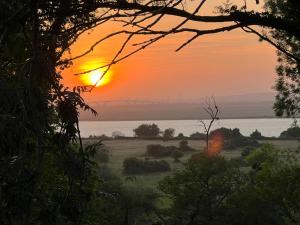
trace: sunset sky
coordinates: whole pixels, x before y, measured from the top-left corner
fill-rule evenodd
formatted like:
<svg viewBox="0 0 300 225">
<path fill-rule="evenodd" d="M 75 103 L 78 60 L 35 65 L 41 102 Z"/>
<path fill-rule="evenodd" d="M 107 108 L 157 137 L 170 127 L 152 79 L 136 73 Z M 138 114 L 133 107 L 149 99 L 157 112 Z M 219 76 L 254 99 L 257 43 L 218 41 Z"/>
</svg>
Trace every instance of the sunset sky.
<svg viewBox="0 0 300 225">
<path fill-rule="evenodd" d="M 230 32 L 201 37 L 179 52 L 175 52 L 176 48 L 191 36 L 186 34 L 168 37 L 145 50 L 113 66 L 109 74 L 110 78 L 105 85 L 97 87 L 90 93 L 83 95 L 88 102 L 108 100 L 165 100 L 169 99 L 183 101 L 197 99 L 206 96 L 214 95 L 218 96 L 265 92 L 271 92 L 275 81 L 276 54 L 275 49 L 263 42 L 259 42 L 256 36 L 239 30 Z M 124 40 L 124 36 L 120 36 L 106 42 L 94 49 L 92 53 L 75 61 L 73 66 L 63 72 L 64 82 L 68 87 L 86 84 L 85 80 L 73 74 L 80 72 L 94 64 L 104 64 L 110 61 Z M 116 25 L 111 23 L 96 29 L 88 34 L 83 34 L 71 49 L 71 56 L 75 56 L 85 51 L 92 44 L 106 34 L 120 28 Z M 210 14 L 213 9 L 212 5 L 219 1 L 213 1 L 202 10 L 202 14 Z M 176 19 L 168 18 L 161 26 L 176 24 Z"/>
</svg>

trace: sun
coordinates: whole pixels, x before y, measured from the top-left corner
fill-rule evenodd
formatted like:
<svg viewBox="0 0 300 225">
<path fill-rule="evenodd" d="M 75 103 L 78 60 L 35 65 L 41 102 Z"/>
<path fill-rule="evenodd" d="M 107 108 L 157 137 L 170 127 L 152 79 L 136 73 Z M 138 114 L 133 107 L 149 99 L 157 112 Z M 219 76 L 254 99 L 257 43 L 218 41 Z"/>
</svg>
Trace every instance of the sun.
<svg viewBox="0 0 300 225">
<path fill-rule="evenodd" d="M 101 68 L 101 69 L 94 70 L 86 74 L 81 75 L 80 78 L 84 84 L 89 85 L 96 85 L 96 87 L 104 86 L 105 85 L 111 82 L 111 73 L 109 70 L 104 76 L 103 74 L 105 73 L 105 69 Z M 80 66 L 80 70 L 82 71 L 86 71 L 94 69 L 101 66 L 101 64 L 94 61 L 90 62 L 87 62 Z"/>
</svg>

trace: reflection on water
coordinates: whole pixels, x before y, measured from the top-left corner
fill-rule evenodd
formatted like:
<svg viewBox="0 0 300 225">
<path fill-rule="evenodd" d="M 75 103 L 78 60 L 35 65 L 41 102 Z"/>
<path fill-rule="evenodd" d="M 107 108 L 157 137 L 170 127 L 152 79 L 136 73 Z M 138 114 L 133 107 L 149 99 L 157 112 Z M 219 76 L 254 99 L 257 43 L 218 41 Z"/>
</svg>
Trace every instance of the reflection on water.
<svg viewBox="0 0 300 225">
<path fill-rule="evenodd" d="M 127 136 L 134 136 L 133 129 L 137 127 L 143 123 L 154 123 L 158 125 L 162 131 L 167 128 L 175 128 L 176 134 L 181 133 L 187 136 L 195 132 L 203 132 L 203 129 L 199 121 L 195 120 L 160 120 L 156 121 L 81 121 L 80 124 L 81 133 L 82 137 L 87 137 L 90 135 L 100 135 L 104 134 L 111 137 L 113 131 L 119 131 L 123 134 Z M 293 120 L 291 119 L 271 118 L 273 119 L 227 119 L 216 121 L 212 129 L 215 129 L 220 127 L 235 128 L 239 128 L 242 134 L 248 136 L 256 129 L 260 131 L 263 135 L 268 137 L 277 136 L 284 130 L 286 130 L 292 124 Z"/>
</svg>

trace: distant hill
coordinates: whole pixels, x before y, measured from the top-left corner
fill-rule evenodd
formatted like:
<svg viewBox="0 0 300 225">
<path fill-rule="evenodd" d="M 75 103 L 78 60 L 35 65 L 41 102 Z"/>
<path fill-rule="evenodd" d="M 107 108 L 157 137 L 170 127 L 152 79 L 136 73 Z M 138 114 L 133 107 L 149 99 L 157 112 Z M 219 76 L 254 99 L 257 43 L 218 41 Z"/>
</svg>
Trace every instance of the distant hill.
<svg viewBox="0 0 300 225">
<path fill-rule="evenodd" d="M 199 99 L 200 100 L 188 100 L 185 102 L 176 102 L 176 100 L 168 101 L 133 101 L 131 100 L 115 101 L 95 102 L 90 104 L 100 115 L 96 117 L 87 112 L 81 112 L 80 116 L 80 120 L 170 120 L 201 119 L 208 118 L 202 108 L 203 104 L 203 100 Z M 220 96 L 215 98 L 221 111 L 220 118 L 268 118 L 275 117 L 273 109 L 272 110 L 274 99 L 274 93 L 257 93 L 251 94 L 229 96 Z"/>
</svg>

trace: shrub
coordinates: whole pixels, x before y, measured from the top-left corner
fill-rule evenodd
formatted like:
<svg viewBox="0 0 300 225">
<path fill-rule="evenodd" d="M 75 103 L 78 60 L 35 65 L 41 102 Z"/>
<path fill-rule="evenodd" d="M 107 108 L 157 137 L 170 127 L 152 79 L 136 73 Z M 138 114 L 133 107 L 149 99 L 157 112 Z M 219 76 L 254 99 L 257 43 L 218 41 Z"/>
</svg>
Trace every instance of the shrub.
<svg viewBox="0 0 300 225">
<path fill-rule="evenodd" d="M 174 146 L 163 146 L 159 144 L 152 144 L 147 146 L 146 155 L 154 157 L 165 157 L 170 156 L 173 151 L 178 149 Z"/>
<path fill-rule="evenodd" d="M 237 128 L 232 129 L 223 127 L 221 128 L 216 129 L 212 131 L 211 131 L 209 135 L 210 137 L 214 136 L 218 134 L 221 134 L 223 137 L 225 139 L 240 138 L 244 136 L 241 134 L 239 129 Z"/>
<path fill-rule="evenodd" d="M 195 151 L 195 149 L 194 149 L 188 145 L 188 141 L 186 140 L 182 140 L 181 142 L 180 140 L 179 146 L 179 150 L 184 152 L 189 151 Z"/>
<path fill-rule="evenodd" d="M 170 140 L 170 139 L 174 138 L 175 130 L 172 128 L 167 128 L 169 129 L 165 129 L 163 133 L 163 140 L 166 141 Z"/>
<path fill-rule="evenodd" d="M 123 163 L 123 172 L 126 174 L 141 174 L 158 172 L 162 172 L 169 171 L 170 169 L 170 165 L 164 160 L 157 161 L 155 160 L 145 160 L 139 159 L 135 157 L 129 157 L 131 158 L 126 158 Z"/>
<path fill-rule="evenodd" d="M 244 137 L 241 137 L 237 138 L 233 138 L 225 141 L 224 145 L 224 149 L 227 149 L 232 150 L 238 148 L 240 148 L 248 146 L 255 147 L 255 148 L 260 146 L 259 142 L 257 140 Z"/>
<path fill-rule="evenodd" d="M 98 162 L 103 163 L 108 163 L 109 159 L 109 150 L 104 146 L 103 146 L 98 150 L 97 154 L 97 158 Z"/>
<path fill-rule="evenodd" d="M 158 126 L 155 124 L 143 124 L 133 130 L 135 134 L 135 136 L 140 137 L 158 137 L 159 133 L 160 135 L 160 130 Z"/>
<path fill-rule="evenodd" d="M 261 139 L 265 137 L 263 136 L 262 135 L 257 129 L 256 129 L 251 135 L 250 133 L 250 137 L 256 139 Z"/>
<path fill-rule="evenodd" d="M 286 131 L 281 132 L 280 136 L 278 137 L 283 138 L 300 138 L 300 127 L 296 126 L 288 128 Z"/>
<path fill-rule="evenodd" d="M 112 137 L 115 139 L 122 138 L 126 136 L 120 131 L 113 131 L 112 133 Z"/>
<path fill-rule="evenodd" d="M 185 137 L 183 133 L 179 133 L 177 136 L 178 139 L 184 139 Z"/>
<path fill-rule="evenodd" d="M 242 150 L 241 155 L 242 157 L 246 157 L 246 156 L 250 155 L 250 154 L 255 148 L 251 146 L 247 146 Z"/>
<path fill-rule="evenodd" d="M 203 133 L 196 132 L 190 135 L 191 140 L 192 139 L 205 139 L 206 137 L 207 136 Z"/>
</svg>

